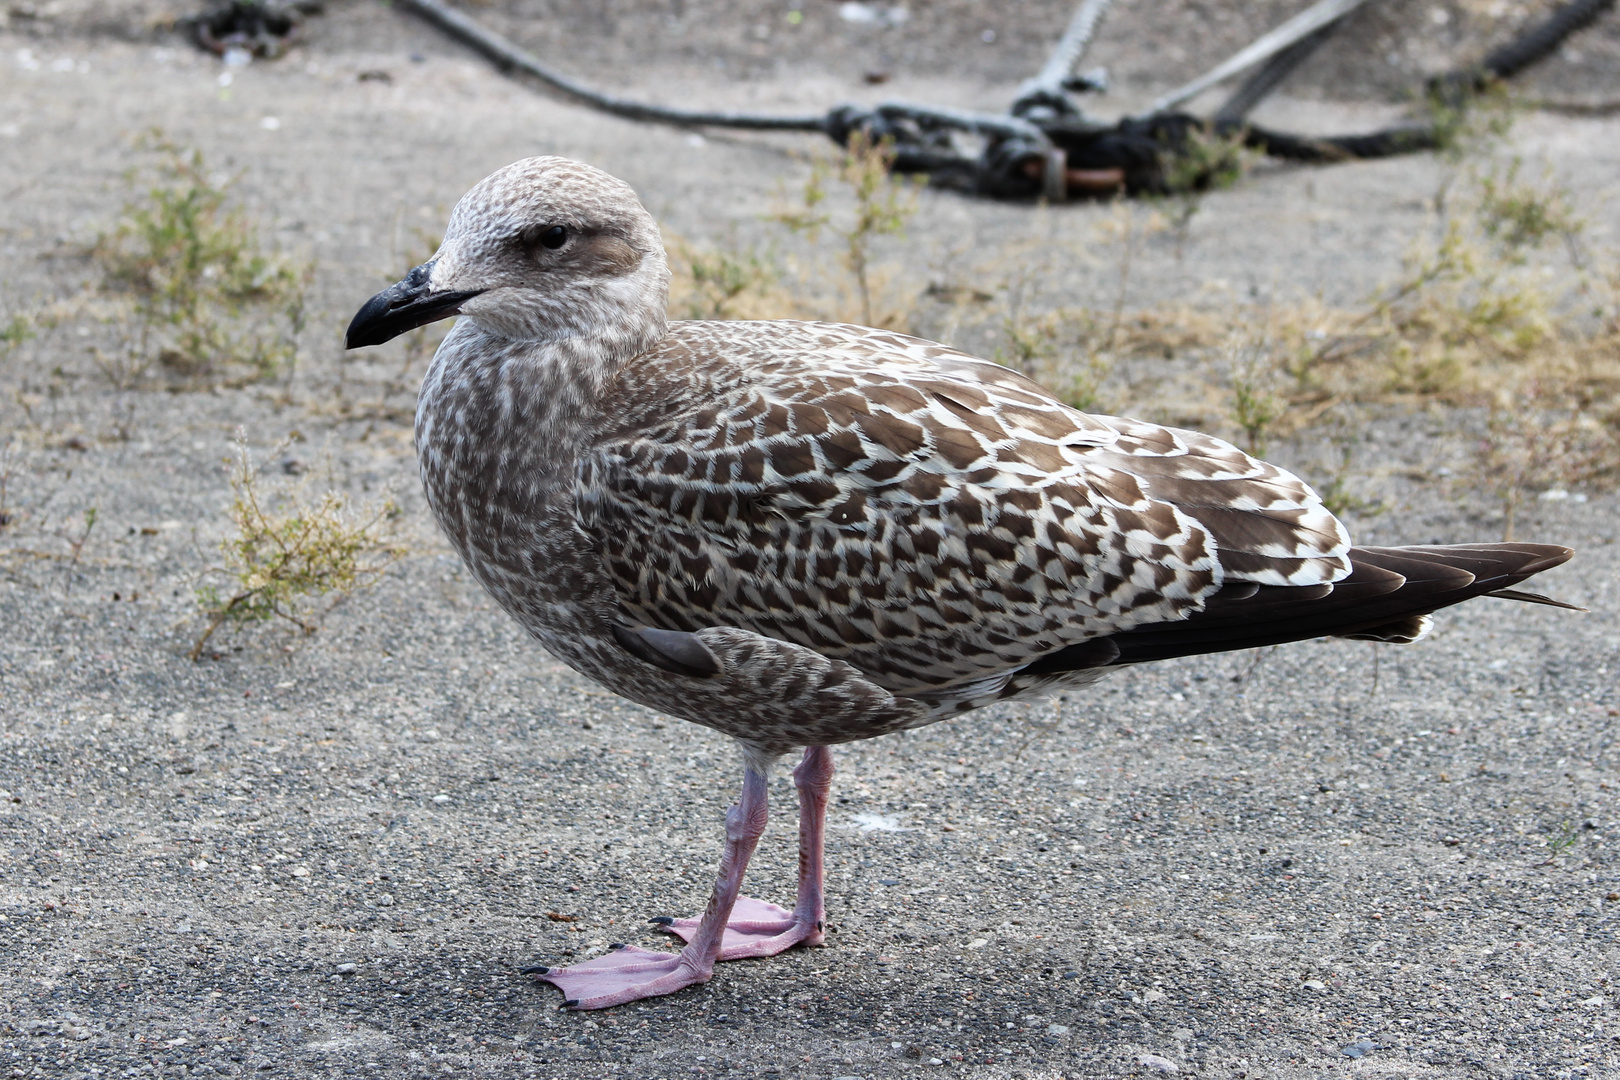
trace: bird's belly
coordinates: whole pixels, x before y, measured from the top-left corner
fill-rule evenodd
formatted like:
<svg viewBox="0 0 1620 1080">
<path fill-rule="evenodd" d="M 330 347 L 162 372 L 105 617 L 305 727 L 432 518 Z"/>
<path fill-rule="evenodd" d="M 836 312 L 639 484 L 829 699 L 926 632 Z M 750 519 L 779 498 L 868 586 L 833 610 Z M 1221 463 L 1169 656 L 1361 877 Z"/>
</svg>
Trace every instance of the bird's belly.
<svg viewBox="0 0 1620 1080">
<path fill-rule="evenodd" d="M 472 575 L 494 600 L 557 659 L 623 697 L 672 716 L 699 723 L 777 754 L 792 746 L 833 743 L 871 737 L 944 717 L 952 710 L 896 699 L 873 683 L 867 696 L 880 703 L 870 707 L 837 692 L 812 708 L 793 701 L 807 682 L 795 662 L 777 653 L 788 646 L 765 634 L 758 638 L 748 670 L 729 670 L 721 677 L 698 679 L 669 673 L 626 652 L 612 635 L 613 622 L 626 620 L 617 591 L 595 544 L 578 526 L 573 506 L 565 500 L 519 504 L 500 498 L 468 499 L 474 487 L 465 478 L 451 479 L 424 468 L 424 484 L 430 508 Z"/>
<path fill-rule="evenodd" d="M 654 709 L 741 737 L 748 737 L 748 728 L 730 729 L 731 712 L 712 699 L 714 688 L 692 684 L 683 679 L 672 685 L 672 676 L 627 654 L 611 635 L 611 623 L 618 615 L 618 598 L 590 541 L 573 524 L 572 515 L 546 515 L 522 519 L 502 513 L 475 514 L 442 512 L 430 480 L 427 497 L 440 524 L 475 579 L 494 600 L 555 658 L 621 696 Z"/>
</svg>

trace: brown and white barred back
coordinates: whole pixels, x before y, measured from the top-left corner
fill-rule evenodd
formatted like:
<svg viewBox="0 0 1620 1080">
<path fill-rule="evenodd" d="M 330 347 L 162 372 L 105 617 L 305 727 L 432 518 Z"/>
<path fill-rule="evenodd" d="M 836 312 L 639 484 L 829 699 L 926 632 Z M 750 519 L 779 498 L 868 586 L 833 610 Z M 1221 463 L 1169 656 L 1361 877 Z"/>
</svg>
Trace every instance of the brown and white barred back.
<svg viewBox="0 0 1620 1080">
<path fill-rule="evenodd" d="M 416 436 L 428 503 L 481 584 L 551 652 L 624 696 L 729 733 L 766 757 L 796 745 L 843 742 L 931 721 L 1002 697 L 1095 680 L 1108 665 L 1337 633 L 1410 641 L 1424 630 L 1427 611 L 1509 585 L 1568 557 L 1567 549 L 1524 544 L 1476 548 L 1353 550 L 1344 528 L 1302 480 L 1208 435 L 1076 411 L 1018 373 L 949 348 L 896 333 L 822 322 L 666 322 L 668 270 L 655 223 L 623 183 L 578 163 L 539 157 L 507 167 L 476 186 L 455 210 L 441 252 L 412 279 L 413 294 L 470 296 L 423 382 Z M 625 626 L 694 634 L 719 670 L 699 679 L 659 667 L 622 646 Z"/>
<path fill-rule="evenodd" d="M 671 630 L 735 625 L 847 661 L 894 694 L 938 696 L 1087 638 L 1186 616 L 1229 580 L 1298 586 L 1332 581 L 1349 573 L 1346 532 L 1302 481 L 1209 436 L 1119 418 L 1082 415 L 1011 370 L 916 338 L 835 323 L 677 323 L 645 361 L 651 380 L 626 382 L 614 411 L 642 417 L 669 400 L 685 403 L 629 431 L 614 431 L 581 457 L 575 494 L 581 526 L 596 539 L 621 603 L 639 622 Z"/>
</svg>

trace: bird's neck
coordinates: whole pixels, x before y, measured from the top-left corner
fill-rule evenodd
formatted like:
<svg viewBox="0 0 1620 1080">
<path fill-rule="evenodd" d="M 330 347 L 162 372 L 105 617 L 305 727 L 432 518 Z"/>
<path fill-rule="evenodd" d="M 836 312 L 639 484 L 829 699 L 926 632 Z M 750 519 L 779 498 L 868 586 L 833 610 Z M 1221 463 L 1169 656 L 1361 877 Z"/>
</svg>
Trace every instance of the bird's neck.
<svg viewBox="0 0 1620 1080">
<path fill-rule="evenodd" d="M 439 348 L 424 381 L 417 414 L 417 443 L 424 470 L 442 469 L 458 474 L 461 482 L 531 485 L 561 482 L 572 474 L 575 461 L 603 420 L 604 402 L 627 362 L 657 342 L 646 334 L 605 339 L 598 336 L 562 336 L 544 341 L 514 339 L 486 331 L 472 320 L 462 319 Z"/>
</svg>

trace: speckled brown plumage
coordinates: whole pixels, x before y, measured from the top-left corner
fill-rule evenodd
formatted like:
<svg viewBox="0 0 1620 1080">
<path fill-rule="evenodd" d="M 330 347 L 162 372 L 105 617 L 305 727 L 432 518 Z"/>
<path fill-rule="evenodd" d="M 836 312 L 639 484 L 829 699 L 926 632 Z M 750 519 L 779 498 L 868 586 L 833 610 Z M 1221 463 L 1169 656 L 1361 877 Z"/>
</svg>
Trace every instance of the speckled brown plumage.
<svg viewBox="0 0 1620 1080">
<path fill-rule="evenodd" d="M 817 871 L 794 913 L 749 917 L 746 944 L 720 936 L 762 821 L 765 764 L 795 746 L 823 747 L 931 722 L 995 700 L 1089 682 L 1119 664 L 1332 634 L 1415 641 L 1433 609 L 1506 587 L 1569 556 L 1546 545 L 1360 550 L 1304 482 L 1211 436 L 1123 418 L 1083 415 L 1015 372 L 928 341 L 852 325 L 792 322 L 665 322 L 668 272 L 656 227 L 625 184 L 573 162 L 531 158 L 489 177 L 458 204 L 439 255 L 357 315 L 351 339 L 370 342 L 457 307 L 464 316 L 438 351 L 421 390 L 416 439 L 429 506 L 473 573 L 495 599 L 556 656 L 625 697 L 729 734 L 742 744 L 750 767 L 715 902 L 678 958 L 636 951 L 545 975 L 594 1008 L 702 980 L 726 947 L 751 956 L 820 937 L 819 827 L 831 760 L 812 753 L 801 770 Z"/>
<path fill-rule="evenodd" d="M 1230 577 L 1277 584 L 1327 581 L 1348 571 L 1348 539 L 1301 482 L 1217 440 L 1133 421 L 1083 416 L 1009 370 L 915 338 L 840 325 L 781 323 L 676 323 L 649 359 L 665 377 L 635 384 L 624 396 L 658 402 L 665 415 L 609 434 L 582 457 L 575 490 L 581 526 L 596 539 L 621 606 L 640 623 L 692 631 L 716 624 L 741 627 L 851 663 L 888 691 L 950 706 L 977 699 L 1036 657 L 1083 639 L 1185 615 Z"/>
<path fill-rule="evenodd" d="M 1208 436 L 1117 418 L 1081 415 L 1012 371 L 918 339 L 837 324 L 785 323 L 672 323 L 663 339 L 606 382 L 595 422 L 534 461 L 523 444 L 554 425 L 555 405 L 522 392 L 520 369 L 502 348 L 467 364 L 453 335 L 424 386 L 419 444 L 430 502 L 487 587 L 552 649 L 623 694 L 779 752 L 793 745 L 860 738 L 1059 681 L 1094 679 L 1095 671 L 1020 681 L 1021 667 L 1080 641 L 1187 616 L 1230 581 L 1295 587 L 1330 582 L 1349 573 L 1349 542 L 1340 525 L 1299 479 Z M 690 633 L 725 627 L 757 634 L 789 658 L 795 646 L 857 670 L 863 681 L 900 698 L 877 724 L 848 721 L 847 734 L 830 733 L 823 709 L 799 718 L 770 700 L 762 717 L 737 718 L 724 682 L 694 689 L 624 654 L 602 630 L 614 619 Z M 477 429 L 449 428 L 454 418 L 472 419 Z"/>
</svg>

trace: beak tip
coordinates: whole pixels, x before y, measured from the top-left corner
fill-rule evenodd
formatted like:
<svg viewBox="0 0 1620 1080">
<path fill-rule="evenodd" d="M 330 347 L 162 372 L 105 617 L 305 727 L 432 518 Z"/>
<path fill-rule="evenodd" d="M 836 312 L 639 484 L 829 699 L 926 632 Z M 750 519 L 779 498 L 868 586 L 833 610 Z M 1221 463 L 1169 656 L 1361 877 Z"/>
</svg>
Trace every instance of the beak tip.
<svg viewBox="0 0 1620 1080">
<path fill-rule="evenodd" d="M 411 276 L 368 300 L 355 315 L 345 333 L 344 348 L 348 350 L 382 344 L 407 331 L 433 321 L 459 314 L 461 304 L 479 294 L 482 290 L 431 293 L 426 286 L 426 275 L 415 272 Z"/>
<path fill-rule="evenodd" d="M 402 290 L 400 285 L 395 285 L 366 301 L 357 312 L 346 329 L 344 337 L 344 349 L 349 350 L 384 343 L 405 328 L 395 329 L 389 316 L 392 308 L 398 303 Z"/>
</svg>

